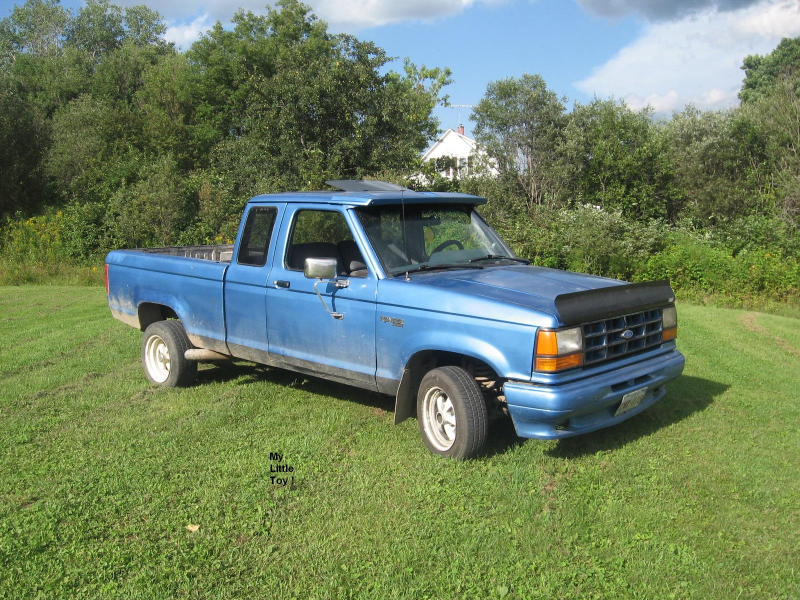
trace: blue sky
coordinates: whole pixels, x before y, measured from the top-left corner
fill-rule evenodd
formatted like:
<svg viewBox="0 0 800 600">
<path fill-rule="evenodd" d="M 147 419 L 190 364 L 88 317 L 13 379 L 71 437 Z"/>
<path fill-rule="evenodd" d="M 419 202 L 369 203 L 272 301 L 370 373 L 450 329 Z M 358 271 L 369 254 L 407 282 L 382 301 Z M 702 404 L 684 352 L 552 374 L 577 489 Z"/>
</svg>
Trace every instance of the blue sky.
<svg viewBox="0 0 800 600">
<path fill-rule="evenodd" d="M 393 56 L 408 57 L 417 64 L 451 67 L 454 83 L 446 89 L 453 104 L 476 104 L 490 81 L 530 73 L 541 73 L 550 88 L 572 101 L 588 102 L 593 96 L 622 98 L 635 110 L 648 105 L 663 115 L 681 109 L 689 102 L 702 109 L 716 109 L 734 106 L 743 75 L 740 66 L 745 55 L 769 53 L 783 37 L 800 37 L 800 0 L 306 0 L 314 12 L 329 23 L 331 30 L 347 32 L 375 42 Z M 265 0 L 116 0 L 117 5 L 146 4 L 163 15 L 168 25 L 167 38 L 185 48 L 217 20 L 227 24 L 238 6 L 262 13 Z M 436 109 L 443 128 L 458 126 L 459 118 L 470 131 L 469 109 Z M 14 1 L 0 0 L 0 14 L 6 16 L 13 7 Z M 64 5 L 74 9 L 82 5 L 81 0 L 62 0 Z"/>
<path fill-rule="evenodd" d="M 637 36 L 640 24 L 632 17 L 610 20 L 588 14 L 575 3 L 553 0 L 541 0 L 537 2 L 508 2 L 492 4 L 477 4 L 456 15 L 429 22 L 405 22 L 361 30 L 357 35 L 375 42 L 393 56 L 407 56 L 415 63 L 430 66 L 446 66 L 452 69 L 454 82 L 446 89 L 452 104 L 475 105 L 482 98 L 490 81 L 532 73 L 541 73 L 550 88 L 572 100 L 591 101 L 591 95 L 575 88 L 573 83 L 585 77 L 595 64 L 602 64 Z M 457 127 L 459 116 L 469 130 L 469 109 L 449 108 L 436 111 L 444 127 Z"/>
</svg>

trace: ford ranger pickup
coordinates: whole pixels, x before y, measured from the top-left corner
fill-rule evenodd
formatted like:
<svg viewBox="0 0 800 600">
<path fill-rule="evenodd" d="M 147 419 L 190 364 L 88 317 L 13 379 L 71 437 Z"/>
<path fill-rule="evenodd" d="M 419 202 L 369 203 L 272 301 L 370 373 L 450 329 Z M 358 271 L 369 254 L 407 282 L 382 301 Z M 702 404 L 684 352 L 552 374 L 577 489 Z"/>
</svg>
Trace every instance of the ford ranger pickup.
<svg viewBox="0 0 800 600">
<path fill-rule="evenodd" d="M 245 360 L 294 371 L 395 396 L 395 424 L 416 415 L 425 446 L 435 454 L 462 459 L 478 455 L 485 444 L 489 419 L 510 417 L 519 437 L 553 439 L 577 435 L 620 423 L 653 405 L 666 395 L 665 384 L 682 373 L 685 359 L 676 348 L 677 320 L 674 294 L 667 281 L 634 283 L 534 266 L 517 256 L 475 209 L 486 199 L 458 193 L 416 192 L 380 181 L 328 181 L 337 191 L 279 193 L 254 197 L 247 203 L 234 245 L 181 247 L 111 251 L 106 258 L 106 292 L 112 316 L 144 332 L 141 351 L 145 375 L 153 385 L 182 386 L 194 382 L 199 361 Z"/>
</svg>

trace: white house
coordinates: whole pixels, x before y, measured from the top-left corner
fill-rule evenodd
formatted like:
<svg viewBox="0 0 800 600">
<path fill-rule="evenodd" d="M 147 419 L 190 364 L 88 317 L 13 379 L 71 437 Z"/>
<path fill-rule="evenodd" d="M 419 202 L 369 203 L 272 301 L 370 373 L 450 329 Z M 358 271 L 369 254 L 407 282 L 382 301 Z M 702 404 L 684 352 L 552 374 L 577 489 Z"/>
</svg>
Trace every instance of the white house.
<svg viewBox="0 0 800 600">
<path fill-rule="evenodd" d="M 458 176 L 463 177 L 469 173 L 471 168 L 474 168 L 476 159 L 485 155 L 475 140 L 465 135 L 463 125 L 459 125 L 457 130 L 447 129 L 433 145 L 423 154 L 422 159 L 425 162 L 433 161 L 440 175 L 445 178 L 452 179 Z M 492 172 L 496 173 L 496 169 L 492 168 Z"/>
</svg>

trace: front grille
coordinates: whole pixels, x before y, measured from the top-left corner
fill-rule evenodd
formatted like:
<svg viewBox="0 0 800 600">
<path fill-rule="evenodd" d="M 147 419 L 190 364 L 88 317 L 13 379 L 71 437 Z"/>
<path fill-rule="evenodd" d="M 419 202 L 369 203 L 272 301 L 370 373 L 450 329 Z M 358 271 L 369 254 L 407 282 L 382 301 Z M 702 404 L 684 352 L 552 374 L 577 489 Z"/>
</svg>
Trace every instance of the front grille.
<svg viewBox="0 0 800 600">
<path fill-rule="evenodd" d="M 589 323 L 582 325 L 585 355 L 584 364 L 588 365 L 618 358 L 657 346 L 661 343 L 662 335 L 662 315 L 660 308 Z M 627 338 L 622 336 L 625 331 L 631 331 L 632 335 Z"/>
</svg>

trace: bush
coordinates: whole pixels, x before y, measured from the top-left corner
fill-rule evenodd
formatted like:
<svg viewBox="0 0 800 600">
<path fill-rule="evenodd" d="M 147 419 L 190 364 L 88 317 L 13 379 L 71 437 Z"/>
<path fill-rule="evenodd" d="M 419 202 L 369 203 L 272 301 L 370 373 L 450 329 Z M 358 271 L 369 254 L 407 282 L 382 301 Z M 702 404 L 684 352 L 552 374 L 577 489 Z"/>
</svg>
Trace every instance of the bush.
<svg viewBox="0 0 800 600">
<path fill-rule="evenodd" d="M 538 208 L 530 220 L 519 219 L 499 225 L 499 229 L 519 255 L 529 258 L 538 265 L 629 280 L 635 279 L 650 256 L 661 249 L 666 227 L 662 221 L 654 220 L 644 224 L 633 223 L 623 218 L 621 210 L 606 210 L 593 206 L 583 205 L 573 209 L 554 209 Z"/>
<path fill-rule="evenodd" d="M 671 226 L 660 219 L 642 223 L 626 220 L 619 210 L 612 211 L 584 204 L 574 209 L 536 209 L 531 218 L 517 218 L 495 222 L 495 226 L 518 255 L 530 259 L 536 265 L 604 276 L 630 281 L 669 279 L 675 290 L 690 295 L 702 294 L 725 297 L 728 304 L 754 298 L 796 302 L 800 297 L 800 263 L 796 249 L 796 233 L 784 229 L 766 217 L 750 217 L 729 223 L 722 229 L 699 232 L 688 222 Z"/>
<path fill-rule="evenodd" d="M 719 222 L 710 232 L 713 238 L 717 240 L 735 256 L 741 252 L 762 249 L 773 254 L 777 253 L 789 256 L 800 257 L 800 232 L 797 228 L 790 226 L 782 219 L 772 216 L 759 214 Z"/>
<path fill-rule="evenodd" d="M 25 219 L 20 214 L 8 219 L 0 231 L 0 285 L 40 284 L 101 285 L 103 280 L 102 268 L 98 265 L 80 264 L 72 259 L 69 238 L 66 233 L 70 223 L 75 224 L 74 217 L 68 216 L 66 212 L 58 211 Z"/>
<path fill-rule="evenodd" d="M 91 203 L 75 203 L 68 205 L 64 212 L 64 217 L 61 223 L 64 249 L 70 260 L 81 262 L 99 262 L 111 246 L 109 226 L 106 220 L 107 207 L 101 203 L 93 202 Z"/>
<path fill-rule="evenodd" d="M 43 215 L 31 217 L 26 219 L 19 213 L 13 218 L 8 218 L 0 236 L 2 243 L 2 255 L 4 260 L 11 260 L 22 263 L 55 263 L 70 259 L 64 243 L 63 234 L 65 218 L 63 212 L 59 211 Z"/>
<path fill-rule="evenodd" d="M 682 232 L 671 234 L 667 248 L 649 259 L 642 273 L 644 279 L 669 278 L 676 290 L 686 289 L 721 294 L 735 298 L 742 298 L 755 295 L 778 300 L 797 300 L 800 295 L 800 263 L 796 257 L 787 256 L 780 252 L 761 249 L 743 250 L 735 256 L 727 249 L 710 239 Z"/>
<path fill-rule="evenodd" d="M 690 288 L 706 291 L 723 291 L 729 287 L 728 282 L 739 277 L 735 272 L 736 265 L 734 259 L 723 249 L 716 247 L 710 242 L 683 231 L 678 231 L 669 235 L 666 247 L 660 252 L 649 258 L 641 273 L 641 280 L 668 278 L 676 289 Z"/>
<path fill-rule="evenodd" d="M 0 285 L 24 285 L 28 284 L 49 285 L 103 285 L 103 270 L 101 265 L 89 266 L 72 265 L 65 263 L 27 263 L 10 261 L 3 259 L 0 262 Z"/>
<path fill-rule="evenodd" d="M 513 216 L 505 219 L 496 213 L 489 219 L 518 255 L 532 260 L 537 265 L 634 281 L 668 278 L 675 290 L 691 297 L 712 295 L 727 304 L 758 304 L 757 299 L 796 302 L 800 299 L 800 257 L 798 253 L 798 234 L 767 217 L 752 216 L 722 224 L 714 230 L 697 231 L 689 221 L 674 226 L 657 219 L 642 223 L 626 220 L 621 212 L 583 204 L 573 209 L 536 208 L 530 217 Z M 80 284 L 102 281 L 97 271 L 108 248 L 132 246 L 120 239 L 113 213 L 98 203 L 71 204 L 64 210 L 25 219 L 20 215 L 6 221 L 1 233 L 0 283 L 41 283 L 49 280 Z M 162 207 L 176 208 L 170 204 L 173 193 L 158 195 L 153 180 L 133 189 L 147 200 L 152 192 L 155 201 L 150 221 L 140 218 L 138 225 L 140 235 L 129 242 L 223 243 L 234 239 L 240 213 L 219 200 L 222 196 L 207 185 L 200 185 L 198 216 L 173 239 L 158 236 L 162 218 L 178 218 L 177 211 L 163 216 Z M 125 217 L 134 221 L 136 213 L 131 210 Z"/>
<path fill-rule="evenodd" d="M 180 173 L 175 162 L 171 156 L 164 156 L 140 169 L 138 181 L 130 186 L 119 188 L 112 198 L 107 216 L 109 225 L 113 232 L 112 246 L 129 247 L 166 246 L 174 243 L 178 233 L 186 227 L 190 218 L 190 209 L 185 180 Z"/>
</svg>

